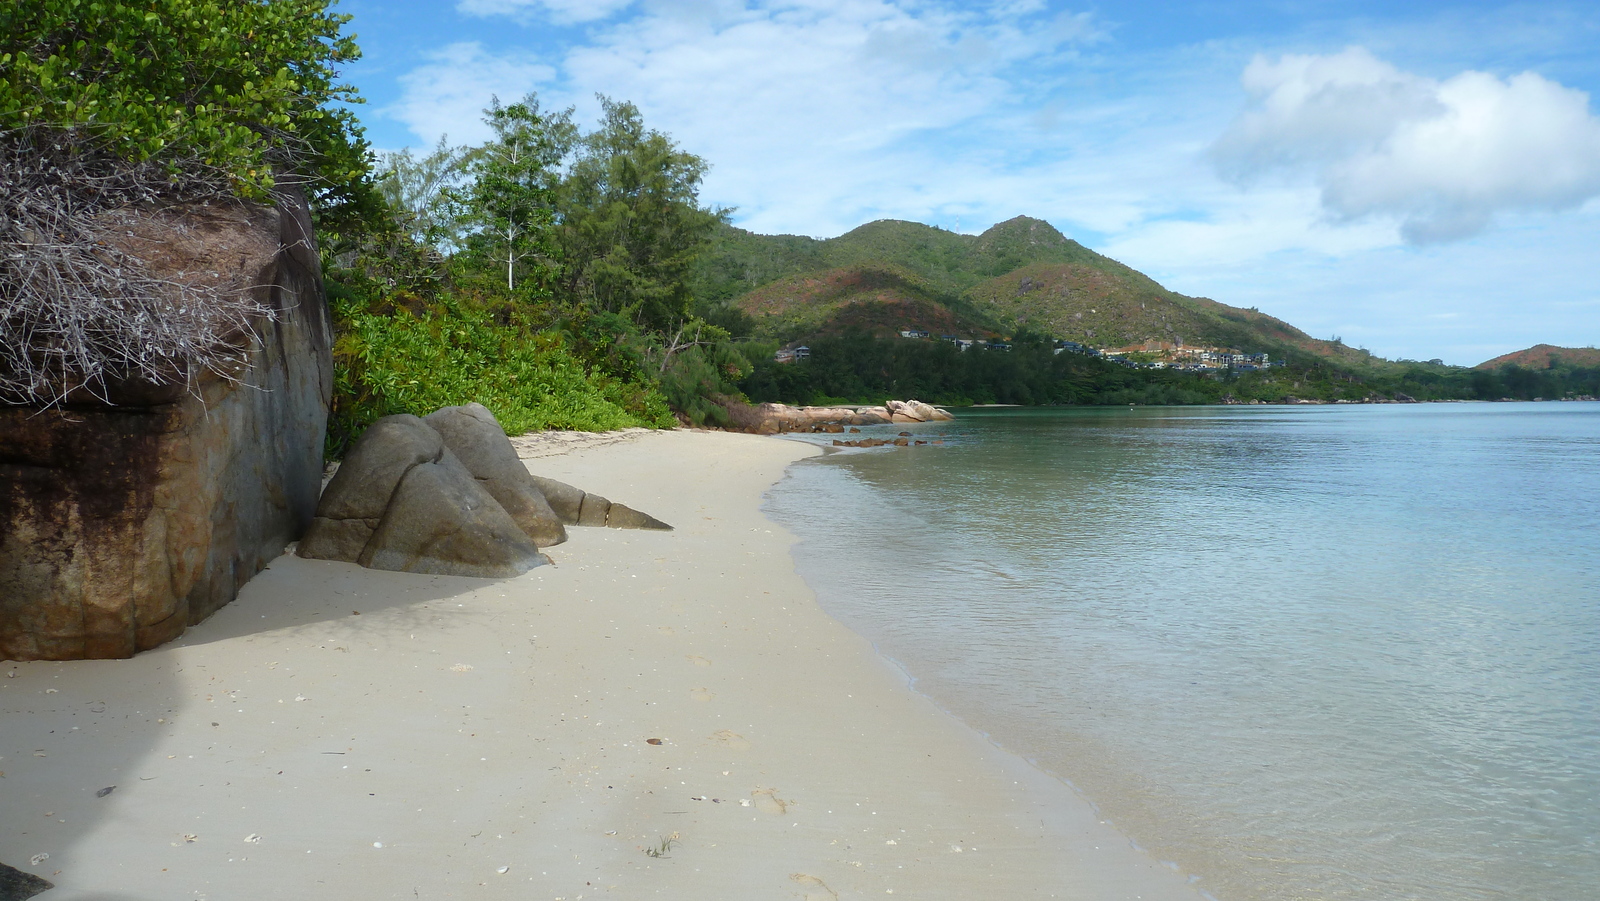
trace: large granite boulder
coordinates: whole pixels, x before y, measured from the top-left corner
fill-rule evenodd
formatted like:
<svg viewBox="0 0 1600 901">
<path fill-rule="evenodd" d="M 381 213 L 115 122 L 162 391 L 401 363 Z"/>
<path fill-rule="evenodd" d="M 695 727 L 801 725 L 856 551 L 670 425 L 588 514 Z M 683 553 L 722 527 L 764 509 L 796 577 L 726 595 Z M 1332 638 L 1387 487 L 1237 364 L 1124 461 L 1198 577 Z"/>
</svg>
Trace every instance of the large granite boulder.
<svg viewBox="0 0 1600 901">
<path fill-rule="evenodd" d="M 566 540 L 564 525 L 524 465 L 492 413 L 480 404 L 472 403 L 468 405 L 442 408 L 423 420 L 441 436 L 445 445 L 506 511 L 523 531 L 541 547 L 556 545 Z"/>
<path fill-rule="evenodd" d="M 372 424 L 349 451 L 322 495 L 316 514 L 296 553 L 305 558 L 357 561 L 383 519 L 397 487 L 410 469 L 424 463 L 436 463 L 443 458 L 444 446 L 441 436 L 418 417 L 402 414 L 383 418 Z"/>
<path fill-rule="evenodd" d="M 131 381 L 107 386 L 106 398 L 72 396 L 58 409 L 0 405 L 0 659 L 70 659 L 126 657 L 171 639 L 234 598 L 241 586 L 301 535 L 315 508 L 321 482 L 323 441 L 332 385 L 331 332 L 308 210 L 302 197 L 285 195 L 276 208 L 240 203 L 136 214 L 126 229 L 130 246 L 151 249 L 146 262 L 155 275 L 207 284 L 223 292 L 249 292 L 275 312 L 272 319 L 256 323 L 256 335 L 234 335 L 248 361 L 228 379 L 207 372 L 189 387 Z"/>
<path fill-rule="evenodd" d="M 372 568 L 409 572 L 497 578 L 515 576 L 547 561 L 533 540 L 446 445 L 443 437 L 426 420 L 402 413 L 377 420 L 356 442 L 324 491 L 316 515 L 296 552 L 303 557 L 351 562 Z"/>
<path fill-rule="evenodd" d="M 407 470 L 391 497 L 383 517 L 356 562 L 368 568 L 406 572 L 498 578 L 513 577 L 548 561 L 533 540 L 447 448 L 437 461 L 421 463 Z"/>
<path fill-rule="evenodd" d="M 671 529 L 655 518 L 574 487 L 530 474 L 490 411 L 478 404 L 444 408 L 423 418 L 400 414 L 378 420 L 363 433 L 326 487 L 310 528 L 296 551 L 303 557 L 351 562 L 377 569 L 496 578 L 515 576 L 549 560 L 538 549 L 566 540 L 565 525 L 592 525 L 619 528 Z"/>
</svg>

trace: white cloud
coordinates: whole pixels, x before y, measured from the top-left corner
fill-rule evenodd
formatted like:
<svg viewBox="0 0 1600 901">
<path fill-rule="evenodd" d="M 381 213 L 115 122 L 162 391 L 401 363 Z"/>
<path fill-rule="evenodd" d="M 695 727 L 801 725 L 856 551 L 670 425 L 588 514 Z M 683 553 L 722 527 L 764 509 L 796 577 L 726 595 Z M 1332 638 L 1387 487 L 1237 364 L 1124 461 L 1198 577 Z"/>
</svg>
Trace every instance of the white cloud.
<svg viewBox="0 0 1600 901">
<path fill-rule="evenodd" d="M 476 138 L 479 113 L 493 90 L 505 97 L 536 87 L 547 107 L 578 106 L 580 120 L 593 115 L 595 91 L 637 103 L 648 122 L 713 163 L 704 194 L 709 201 L 739 206 L 741 223 L 754 228 L 834 233 L 884 215 L 933 219 L 950 195 L 975 200 L 975 192 L 1002 178 L 990 168 L 1007 164 L 985 149 L 1003 129 L 1018 129 L 1011 146 L 1038 139 L 1039 128 L 1014 121 L 1018 109 L 1032 116 L 1038 106 L 1026 95 L 1060 63 L 1106 37 L 1090 14 L 1051 11 L 1044 3 L 1022 0 L 975 11 L 886 0 L 641 0 L 635 12 L 597 25 L 579 42 L 567 43 L 550 70 L 538 61 L 489 53 L 477 45 L 455 45 L 405 77 L 403 99 L 389 111 L 428 144 L 444 131 L 456 140 Z M 526 0 L 463 0 L 463 9 L 519 15 L 535 8 Z M 1011 194 L 1029 198 L 1029 188 Z"/>
<path fill-rule="evenodd" d="M 485 17 L 499 15 L 522 19 L 530 18 L 535 11 L 542 12 L 555 22 L 564 24 L 595 21 L 606 18 L 632 5 L 633 0 L 458 0 L 456 7 L 459 11 L 467 14 Z"/>
<path fill-rule="evenodd" d="M 452 44 L 429 56 L 428 62 L 401 77 L 402 99 L 380 111 L 385 115 L 399 120 L 429 145 L 447 133 L 454 143 L 474 143 L 487 139 L 489 131 L 482 121 L 482 111 L 495 96 L 510 102 L 552 81 L 557 76 L 554 68 L 530 58 L 491 54 L 475 41 Z"/>
<path fill-rule="evenodd" d="M 1557 211 L 1575 209 L 1600 193 L 1600 121 L 1590 112 L 1587 94 L 1527 72 L 1506 79 L 1470 70 L 1440 82 L 1400 70 L 1358 47 L 1331 56 L 1288 55 L 1274 62 L 1258 56 L 1245 70 L 1242 82 L 1252 102 L 1212 147 L 1213 160 L 1224 175 L 1247 185 L 1270 173 L 1311 174 L 1321 189 L 1322 210 L 1338 221 L 1393 216 L 1408 243 L 1423 244 L 1461 239 L 1480 232 L 1499 214 L 1515 211 Z"/>
<path fill-rule="evenodd" d="M 691 20 L 678 13 L 648 13 L 571 52 L 564 63 L 570 81 L 634 100 L 652 121 L 713 162 L 707 193 L 738 204 L 749 227 L 790 228 L 804 220 L 813 230 L 850 227 L 891 210 L 906 216 L 929 208 L 918 196 L 951 188 L 935 179 L 949 168 L 955 145 L 993 139 L 992 116 L 1017 102 L 1029 75 L 1019 69 L 1048 68 L 1057 56 L 1100 38 L 1091 21 L 1081 16 L 1051 17 L 1026 5 L 982 14 L 862 0 L 800 0 L 720 9 L 720 14 Z M 894 204 L 912 197 L 910 209 Z"/>
</svg>

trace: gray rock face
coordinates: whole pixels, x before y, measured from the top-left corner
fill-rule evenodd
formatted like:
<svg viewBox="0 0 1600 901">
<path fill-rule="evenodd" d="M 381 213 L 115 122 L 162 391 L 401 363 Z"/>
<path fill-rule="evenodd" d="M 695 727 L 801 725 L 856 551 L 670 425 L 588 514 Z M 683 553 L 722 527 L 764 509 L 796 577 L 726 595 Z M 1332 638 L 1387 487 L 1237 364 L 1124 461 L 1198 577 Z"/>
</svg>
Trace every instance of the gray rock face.
<svg viewBox="0 0 1600 901">
<path fill-rule="evenodd" d="M 362 434 L 325 490 L 310 528 L 296 551 L 302 557 L 354 562 L 367 567 L 396 571 L 495 578 L 513 577 L 547 561 L 534 542 L 481 482 L 446 445 L 444 437 L 422 418 L 402 414 L 379 419 Z"/>
<path fill-rule="evenodd" d="M 0 901 L 23 901 L 55 887 L 53 883 L 0 862 Z"/>
<path fill-rule="evenodd" d="M 672 530 L 671 526 L 646 514 L 567 484 L 547 478 L 532 476 L 535 483 L 549 501 L 550 505 L 564 523 L 580 526 L 606 527 L 622 529 Z"/>
<path fill-rule="evenodd" d="M 445 450 L 438 461 L 411 466 L 399 483 L 380 522 L 356 562 L 370 568 L 407 572 L 497 578 L 513 577 L 547 562 L 534 542 L 453 454 Z"/>
<path fill-rule="evenodd" d="M 130 226 L 141 245 L 160 248 L 149 264 L 158 275 L 211 282 L 222 291 L 252 292 L 277 312 L 275 320 L 257 323 L 258 336 L 237 336 L 250 364 L 231 381 L 207 373 L 192 389 L 133 382 L 110 386 L 110 403 L 74 397 L 63 410 L 43 411 L 30 407 L 0 407 L 0 659 L 73 659 L 126 657 L 171 639 L 234 598 L 240 587 L 302 533 L 315 510 L 322 472 L 322 445 L 332 385 L 331 330 L 309 216 L 303 198 L 284 195 L 278 209 L 243 204 L 165 211 Z"/>
<path fill-rule="evenodd" d="M 577 525 L 580 519 L 582 503 L 586 493 L 581 489 L 552 479 L 531 475 L 532 480 L 544 496 L 552 509 L 563 522 L 570 525 Z"/>
<path fill-rule="evenodd" d="M 491 412 L 480 404 L 473 403 L 464 406 L 446 407 L 427 416 L 424 421 L 440 435 L 448 448 L 506 511 L 522 530 L 542 548 L 558 544 L 567 539 L 563 523 L 529 473 Z"/>
<path fill-rule="evenodd" d="M 374 422 L 349 452 L 323 494 L 312 523 L 296 552 L 303 557 L 353 562 L 358 559 L 381 522 L 399 483 L 414 466 L 438 462 L 446 451 L 441 436 L 418 417 L 400 413 Z"/>
<path fill-rule="evenodd" d="M 423 418 L 401 414 L 378 420 L 359 439 L 327 487 L 311 526 L 297 552 L 305 557 L 353 562 L 372 568 L 410 572 L 497 578 L 512 577 L 548 561 L 538 549 L 566 539 L 565 525 L 590 525 L 623 528 L 671 529 L 648 515 L 569 485 L 529 474 L 491 412 L 477 404 L 444 408 Z"/>
</svg>

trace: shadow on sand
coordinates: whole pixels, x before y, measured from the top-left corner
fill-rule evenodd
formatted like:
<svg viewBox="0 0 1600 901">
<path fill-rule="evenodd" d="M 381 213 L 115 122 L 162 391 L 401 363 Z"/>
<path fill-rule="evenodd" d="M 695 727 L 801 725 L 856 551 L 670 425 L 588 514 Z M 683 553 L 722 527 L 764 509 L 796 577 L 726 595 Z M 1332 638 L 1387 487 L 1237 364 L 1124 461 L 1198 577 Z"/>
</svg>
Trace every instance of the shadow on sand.
<svg viewBox="0 0 1600 901">
<path fill-rule="evenodd" d="M 250 685 L 236 675 L 242 667 L 268 666 L 285 647 L 327 647 L 326 659 L 352 663 L 341 651 L 393 641 L 393 635 L 449 630 L 448 601 L 496 584 L 489 580 L 376 572 L 348 564 L 306 560 L 285 554 L 245 586 L 236 600 L 173 642 L 125 660 L 0 663 L 0 859 L 30 876 L 58 884 L 42 897 L 95 901 L 152 901 L 157 896 L 106 889 L 103 871 L 91 887 L 74 878 L 97 870 L 92 848 L 98 842 L 148 842 L 152 856 L 184 844 L 188 827 L 175 823 L 159 833 L 140 828 L 141 809 L 159 805 L 184 780 L 176 752 L 218 748 L 242 757 L 241 747 L 227 747 L 229 721 L 218 712 L 237 684 L 222 685 L 214 672 L 229 672 L 234 683 Z M 19 877 L 13 895 L 0 894 L 0 901 L 30 897 L 21 886 L 39 886 Z M 322 692 L 337 692 L 338 681 L 323 679 Z M 376 615 L 384 621 L 381 629 L 362 627 Z"/>
</svg>

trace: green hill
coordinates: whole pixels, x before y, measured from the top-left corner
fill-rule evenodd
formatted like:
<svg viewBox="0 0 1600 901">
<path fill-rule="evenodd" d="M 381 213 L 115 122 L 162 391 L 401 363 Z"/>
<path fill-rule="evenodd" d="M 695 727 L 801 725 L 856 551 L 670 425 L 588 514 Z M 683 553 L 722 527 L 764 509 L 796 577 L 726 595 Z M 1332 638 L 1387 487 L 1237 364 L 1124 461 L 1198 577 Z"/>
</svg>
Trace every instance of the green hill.
<svg viewBox="0 0 1600 901">
<path fill-rule="evenodd" d="M 1572 367 L 1600 367 L 1600 350 L 1593 347 L 1571 348 L 1542 344 L 1523 350 L 1503 355 L 1479 364 L 1474 368 L 1482 370 L 1493 370 L 1505 365 L 1513 365 L 1531 369 L 1556 369 L 1563 366 Z"/>
<path fill-rule="evenodd" d="M 1082 246 L 1042 220 L 1018 216 L 973 237 L 903 220 L 879 220 L 832 239 L 761 235 L 726 226 L 697 271 L 697 292 L 706 308 L 723 314 L 720 321 L 736 320 L 755 338 L 791 342 L 854 331 L 890 336 L 905 328 L 975 338 L 1007 337 L 1024 330 L 1104 348 L 1158 342 L 1225 347 L 1305 364 L 1324 363 L 1343 369 L 1366 371 L 1392 365 L 1363 351 L 1313 337 L 1271 316 L 1173 292 L 1136 270 Z"/>
</svg>

